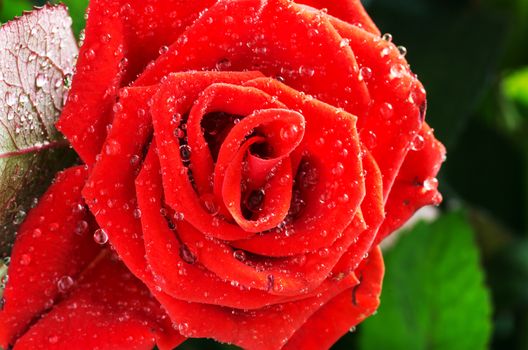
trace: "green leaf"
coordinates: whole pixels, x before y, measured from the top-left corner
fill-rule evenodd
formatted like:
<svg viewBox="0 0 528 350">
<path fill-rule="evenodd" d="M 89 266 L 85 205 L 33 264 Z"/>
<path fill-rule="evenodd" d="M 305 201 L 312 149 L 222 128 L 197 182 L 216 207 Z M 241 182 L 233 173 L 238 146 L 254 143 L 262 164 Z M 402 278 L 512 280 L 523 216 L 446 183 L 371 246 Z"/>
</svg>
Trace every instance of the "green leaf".
<svg viewBox="0 0 528 350">
<path fill-rule="evenodd" d="M 504 78 L 503 83 L 503 92 L 507 98 L 517 103 L 528 110 L 528 66 L 522 69 L 514 72 Z"/>
<path fill-rule="evenodd" d="M 490 322 L 491 308 L 489 295 L 483 283 L 483 274 L 479 265 L 478 252 L 473 240 L 473 233 L 463 214 L 453 213 L 445 215 L 432 224 L 420 223 L 411 232 L 403 233 L 399 241 L 394 248 L 385 254 L 386 272 L 380 308 L 377 315 L 367 320 L 361 327 L 360 345 L 362 350 L 386 349 L 397 350 L 486 350 L 489 339 L 491 328 Z"/>
<path fill-rule="evenodd" d="M 0 27 L 0 115 L 0 254 L 6 254 L 8 250 L 17 226 L 51 180 L 57 170 L 67 164 L 69 157 L 68 144 L 53 126 L 63 106 L 78 49 L 70 27 L 72 23 L 64 6 L 46 6 Z"/>
<path fill-rule="evenodd" d="M 21 16 L 23 13 L 23 11 L 31 10 L 32 6 L 31 2 L 27 0 L 0 0 L 0 22 L 6 22 L 12 19 L 16 16 Z"/>
</svg>

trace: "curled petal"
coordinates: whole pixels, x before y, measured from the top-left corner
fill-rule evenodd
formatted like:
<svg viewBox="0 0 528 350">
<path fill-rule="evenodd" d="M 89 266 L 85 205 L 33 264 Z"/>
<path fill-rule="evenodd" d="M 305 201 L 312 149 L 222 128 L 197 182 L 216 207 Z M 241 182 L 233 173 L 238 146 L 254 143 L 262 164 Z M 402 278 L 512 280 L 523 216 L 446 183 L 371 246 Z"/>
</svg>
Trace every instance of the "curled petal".
<svg viewBox="0 0 528 350">
<path fill-rule="evenodd" d="M 436 205 L 440 204 L 442 197 L 437 188 L 438 183 L 436 177 L 442 163 L 445 159 L 445 147 L 433 136 L 433 131 L 428 125 L 424 123 L 420 132 L 416 137 L 414 146 L 416 150 L 410 150 L 398 175 L 392 190 L 389 195 L 386 205 L 386 218 L 376 238 L 376 242 L 380 242 L 387 236 L 402 225 L 420 208 L 427 205 Z"/>
</svg>

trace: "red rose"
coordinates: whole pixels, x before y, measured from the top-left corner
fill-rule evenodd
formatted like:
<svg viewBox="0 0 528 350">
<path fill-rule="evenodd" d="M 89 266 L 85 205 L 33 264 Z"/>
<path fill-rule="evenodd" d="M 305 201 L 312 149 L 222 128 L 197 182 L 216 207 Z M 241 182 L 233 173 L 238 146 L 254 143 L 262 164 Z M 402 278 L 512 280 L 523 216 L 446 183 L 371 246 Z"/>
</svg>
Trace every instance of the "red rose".
<svg viewBox="0 0 528 350">
<path fill-rule="evenodd" d="M 206 337 L 252 349 L 321 349 L 330 347 L 342 334 L 376 311 L 384 267 L 377 243 L 407 220 L 418 207 L 441 201 L 434 178 L 444 157 L 444 149 L 424 122 L 425 92 L 396 46 L 382 37 L 357 0 L 339 1 L 303 0 L 301 4 L 283 0 L 118 1 L 94 0 L 90 5 L 86 34 L 69 98 L 58 125 L 87 166 L 63 171 L 22 225 L 14 248 L 0 325 L 1 345 L 15 344 L 15 349 L 37 348 L 112 349 L 150 349 L 156 342 L 161 349 L 170 349 L 187 337 Z"/>
</svg>

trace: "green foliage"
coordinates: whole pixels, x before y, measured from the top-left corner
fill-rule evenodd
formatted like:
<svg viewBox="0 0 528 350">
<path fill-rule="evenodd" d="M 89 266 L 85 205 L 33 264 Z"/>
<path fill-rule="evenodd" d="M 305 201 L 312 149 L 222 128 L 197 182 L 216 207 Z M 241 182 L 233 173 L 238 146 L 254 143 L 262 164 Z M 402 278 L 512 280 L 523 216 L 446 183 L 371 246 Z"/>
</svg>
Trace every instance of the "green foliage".
<svg viewBox="0 0 528 350">
<path fill-rule="evenodd" d="M 0 23 L 8 21 L 12 19 L 16 16 L 22 15 L 23 11 L 31 10 L 33 6 L 32 2 L 28 0 L 0 0 Z"/>
<path fill-rule="evenodd" d="M 519 106 L 528 110 L 528 67 L 515 71 L 507 76 L 503 81 L 503 91 L 505 96 L 509 99 L 519 104 Z"/>
<path fill-rule="evenodd" d="M 462 213 L 445 214 L 441 219 L 432 224 L 420 223 L 410 232 L 404 233 L 395 247 L 384 255 L 387 269 L 381 301 L 381 306 L 377 315 L 366 321 L 361 328 L 360 348 L 364 350 L 384 349 L 399 350 L 473 350 L 486 349 L 489 340 L 491 327 L 490 321 L 491 307 L 488 293 L 483 283 L 483 274 L 480 268 L 478 251 L 473 240 L 473 232 Z"/>
</svg>

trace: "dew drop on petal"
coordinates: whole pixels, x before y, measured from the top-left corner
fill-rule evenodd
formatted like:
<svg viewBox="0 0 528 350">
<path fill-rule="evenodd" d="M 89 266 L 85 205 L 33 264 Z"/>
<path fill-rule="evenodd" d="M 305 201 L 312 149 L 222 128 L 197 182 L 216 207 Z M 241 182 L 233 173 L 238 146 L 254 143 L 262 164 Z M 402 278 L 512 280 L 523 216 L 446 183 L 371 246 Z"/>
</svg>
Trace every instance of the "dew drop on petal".
<svg viewBox="0 0 528 350">
<path fill-rule="evenodd" d="M 437 179 L 433 177 L 430 177 L 423 181 L 423 186 L 426 191 L 430 191 L 435 190 L 438 188 L 438 181 Z"/>
<path fill-rule="evenodd" d="M 293 138 L 298 134 L 299 130 L 298 126 L 294 124 L 291 124 L 281 128 L 280 133 L 280 137 L 284 140 L 288 140 Z"/>
<path fill-rule="evenodd" d="M 20 264 L 24 266 L 28 266 L 31 262 L 31 256 L 28 254 L 22 254 L 20 258 Z"/>
<path fill-rule="evenodd" d="M 181 212 L 175 212 L 173 216 L 173 218 L 177 221 L 182 221 L 184 218 L 184 214 Z"/>
<path fill-rule="evenodd" d="M 237 260 L 243 262 L 246 260 L 246 253 L 242 250 L 235 250 L 233 253 L 233 257 Z"/>
<path fill-rule="evenodd" d="M 141 218 L 142 213 L 140 209 L 138 208 L 137 208 L 133 210 L 133 217 L 137 219 Z"/>
<path fill-rule="evenodd" d="M 250 211 L 254 212 L 258 211 L 261 207 L 265 194 L 264 190 L 260 189 L 261 190 L 255 190 L 251 192 L 246 201 L 246 206 Z"/>
<path fill-rule="evenodd" d="M 89 50 L 85 51 L 84 56 L 87 60 L 92 60 L 94 59 L 96 55 L 94 50 L 92 49 L 87 49 Z"/>
<path fill-rule="evenodd" d="M 74 230 L 74 233 L 78 235 L 83 235 L 81 234 L 85 233 L 89 226 L 87 222 L 83 220 L 82 220 L 78 222 Z"/>
<path fill-rule="evenodd" d="M 59 291 L 63 293 L 67 291 L 73 286 L 74 282 L 74 281 L 71 277 L 66 275 L 60 278 L 57 283 L 57 288 L 58 286 Z"/>
<path fill-rule="evenodd" d="M 94 236 L 94 241 L 98 244 L 103 245 L 107 243 L 109 238 L 108 237 L 107 233 L 102 229 L 97 229 L 94 233 L 93 238 Z"/>
<path fill-rule="evenodd" d="M 361 133 L 361 139 L 364 144 L 368 149 L 372 149 L 376 147 L 377 143 L 377 137 L 375 133 L 371 130 Z"/>
<path fill-rule="evenodd" d="M 405 57 L 407 53 L 407 50 L 405 46 L 398 46 L 397 48 L 401 56 Z"/>
<path fill-rule="evenodd" d="M 385 41 L 390 42 L 392 42 L 393 37 L 392 36 L 390 33 L 386 33 L 384 34 L 383 34 L 381 38 Z"/>
<path fill-rule="evenodd" d="M 337 162 L 335 166 L 332 170 L 332 174 L 337 175 L 335 176 L 340 176 L 344 174 L 344 166 L 341 162 Z"/>
<path fill-rule="evenodd" d="M 161 46 L 159 50 L 159 54 L 161 55 L 167 53 L 169 51 L 169 47 L 165 45 L 163 46 Z"/>
<path fill-rule="evenodd" d="M 183 161 L 187 161 L 190 159 L 191 153 L 191 147 L 188 145 L 181 145 L 180 148 L 180 154 Z"/>
<path fill-rule="evenodd" d="M 216 215 L 219 211 L 219 207 L 217 203 L 216 204 L 216 199 L 214 195 L 212 193 L 208 193 L 201 196 L 200 199 L 201 202 L 206 211 L 212 215 Z"/>
<path fill-rule="evenodd" d="M 361 67 L 359 71 L 359 76 L 360 80 L 369 80 L 372 76 L 372 72 L 371 68 L 367 67 Z"/>
<path fill-rule="evenodd" d="M 411 150 L 415 151 L 419 151 L 423 149 L 425 145 L 425 141 L 422 135 L 417 135 L 411 143 Z"/>
<path fill-rule="evenodd" d="M 182 260 L 187 263 L 189 264 L 193 264 L 197 261 L 196 257 L 189 249 L 186 245 L 182 244 L 179 249 L 179 254 Z"/>
<path fill-rule="evenodd" d="M 301 65 L 298 70 L 298 71 L 301 76 L 305 76 L 310 77 L 314 76 L 315 72 L 316 71 L 312 68 L 304 66 Z"/>
<path fill-rule="evenodd" d="M 392 104 L 388 103 L 389 102 L 384 102 L 380 107 L 380 113 L 383 118 L 388 119 L 392 118 L 394 112 Z"/>
</svg>

